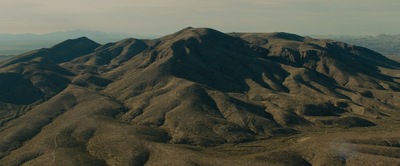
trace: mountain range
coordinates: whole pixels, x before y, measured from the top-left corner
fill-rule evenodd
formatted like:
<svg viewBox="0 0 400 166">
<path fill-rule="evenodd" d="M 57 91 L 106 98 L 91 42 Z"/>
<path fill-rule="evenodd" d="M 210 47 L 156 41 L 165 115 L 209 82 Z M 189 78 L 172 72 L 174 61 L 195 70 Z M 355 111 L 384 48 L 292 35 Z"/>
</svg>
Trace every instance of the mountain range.
<svg viewBox="0 0 400 166">
<path fill-rule="evenodd" d="M 366 48 L 332 40 L 318 39 L 287 33 L 223 33 L 213 29 L 188 27 L 177 32 L 157 39 L 140 39 L 130 38 L 106 44 L 99 44 L 86 37 L 67 40 L 51 47 L 30 51 L 0 63 L 0 165 L 372 165 L 400 165 L 400 158 L 400 101 L 400 64 L 378 53 Z"/>
<path fill-rule="evenodd" d="M 83 36 L 89 37 L 97 42 L 101 43 L 105 43 L 114 41 L 118 41 L 128 37 L 133 36 L 137 38 L 156 38 L 158 35 L 142 35 L 125 33 L 111 32 L 105 32 L 85 30 L 70 30 L 68 31 L 64 31 L 56 32 L 41 34 L 0 34 L 0 55 L 17 55 L 39 48 L 49 47 L 58 43 L 66 39 L 77 38 Z"/>
<path fill-rule="evenodd" d="M 400 62 L 400 35 L 393 35 L 379 34 L 381 35 L 373 36 L 360 36 L 338 35 L 310 35 L 311 37 L 323 39 L 331 39 L 340 41 L 369 48 L 382 54 L 390 58 L 399 62 Z"/>
</svg>

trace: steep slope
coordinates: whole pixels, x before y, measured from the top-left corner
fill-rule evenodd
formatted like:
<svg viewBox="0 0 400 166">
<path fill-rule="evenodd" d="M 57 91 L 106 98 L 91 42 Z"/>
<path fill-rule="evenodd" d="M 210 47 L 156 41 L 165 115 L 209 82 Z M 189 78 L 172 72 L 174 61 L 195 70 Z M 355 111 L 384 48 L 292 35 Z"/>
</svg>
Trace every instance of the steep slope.
<svg viewBox="0 0 400 166">
<path fill-rule="evenodd" d="M 95 49 L 93 52 L 70 61 L 63 64 L 61 66 L 69 68 L 77 73 L 85 73 L 96 74 L 105 72 L 119 66 L 141 52 L 148 47 L 145 41 L 140 40 L 131 38 L 132 39 L 127 39 L 114 43 L 109 43 Z"/>
<path fill-rule="evenodd" d="M 245 76 L 252 76 L 248 70 L 247 64 L 241 68 L 239 60 L 255 61 L 258 55 L 251 50 L 241 39 L 234 38 L 211 29 L 193 29 L 189 28 L 160 39 L 151 51 L 145 51 L 128 62 L 112 71 L 105 74 L 109 79 L 119 79 L 105 88 L 105 93 L 115 97 L 126 104 L 130 111 L 123 115 L 122 120 L 132 123 L 165 128 L 172 137 L 172 142 L 206 145 L 221 144 L 219 143 L 252 140 L 258 138 L 269 137 L 274 129 L 283 128 L 275 122 L 271 114 L 266 111 L 264 106 L 239 98 L 222 93 L 236 92 L 237 93 L 244 92 L 249 89 L 245 82 Z M 245 72 L 235 74 L 230 69 Z M 223 67 L 219 65 L 224 62 L 228 64 Z M 235 67 L 230 63 L 237 63 Z"/>
<path fill-rule="evenodd" d="M 384 164 L 400 163 L 397 143 L 400 115 L 400 65 L 368 49 L 328 40 L 317 40 L 286 33 L 257 34 L 251 33 L 239 33 L 225 34 L 212 29 L 189 27 L 170 35 L 154 40 L 128 39 L 100 46 L 86 38 L 69 40 L 53 47 L 26 54 L 0 64 L 0 90 L 0 165 L 145 165 L 314 165 L 329 164 L 333 165 L 358 164 L 369 162 L 380 162 Z"/>
<path fill-rule="evenodd" d="M 64 68 L 60 67 L 57 63 L 64 61 L 70 60 L 83 54 L 93 51 L 98 44 L 85 37 L 66 41 L 47 49 L 42 49 L 30 52 L 0 63 L 0 77 L 1 83 L 0 106 L 1 113 L 0 123 L 4 123 L 17 118 L 34 107 L 38 103 L 46 101 L 63 90 L 67 85 L 71 83 L 71 79 L 75 74 Z"/>
<path fill-rule="evenodd" d="M 335 83 L 335 86 L 328 85 L 323 88 L 319 85 L 315 88 L 324 93 L 328 93 L 333 90 L 339 98 L 345 99 L 347 98 L 351 100 L 355 103 L 364 107 L 361 111 L 372 111 L 371 107 L 375 110 L 387 110 L 386 106 L 384 106 L 375 102 L 364 98 L 373 98 L 379 101 L 385 101 L 388 96 L 398 96 L 392 93 L 388 94 L 386 90 L 393 92 L 399 92 L 399 75 L 398 70 L 400 66 L 399 63 L 392 61 L 385 57 L 377 53 L 362 47 L 354 46 L 339 42 L 335 42 L 330 40 L 317 40 L 309 38 L 303 38 L 296 35 L 283 33 L 261 34 L 240 34 L 236 33 L 230 35 L 238 36 L 251 43 L 256 44 L 269 49 L 269 53 L 265 56 L 269 59 L 280 62 L 308 72 L 315 72 L 326 76 L 323 80 L 330 80 Z M 324 85 L 315 80 L 318 77 L 307 77 L 306 79 L 302 76 L 295 78 L 308 83 L 312 87 L 316 83 Z M 397 103 L 393 100 L 389 99 L 391 103 Z M 327 88 L 331 90 L 328 91 L 324 90 Z M 377 106 L 370 106 L 372 103 Z M 360 95 L 351 95 L 355 93 Z M 284 38 L 278 36 L 286 36 Z"/>
</svg>

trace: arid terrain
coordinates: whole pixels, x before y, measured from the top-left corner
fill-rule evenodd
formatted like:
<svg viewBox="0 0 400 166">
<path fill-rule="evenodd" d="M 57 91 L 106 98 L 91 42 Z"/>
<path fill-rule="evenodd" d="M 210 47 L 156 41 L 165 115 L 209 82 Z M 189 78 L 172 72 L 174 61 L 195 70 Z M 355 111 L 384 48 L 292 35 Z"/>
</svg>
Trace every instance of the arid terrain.
<svg viewBox="0 0 400 166">
<path fill-rule="evenodd" d="M 31 51 L 0 63 L 0 165 L 206 165 L 400 165 L 400 64 L 370 49 L 331 40 L 322 40 L 286 33 L 223 33 L 213 29 L 188 27 L 173 34 L 156 39 L 144 40 L 129 38 L 118 42 L 101 45 L 85 37 L 67 40 L 50 48 L 45 48 Z"/>
<path fill-rule="evenodd" d="M 380 53 L 393 60 L 400 62 L 400 35 L 393 35 L 379 34 L 381 35 L 373 36 L 360 36 L 338 35 L 309 35 L 314 38 L 325 39 L 331 39 L 344 42 L 351 44 L 360 46 L 365 47 Z"/>
</svg>

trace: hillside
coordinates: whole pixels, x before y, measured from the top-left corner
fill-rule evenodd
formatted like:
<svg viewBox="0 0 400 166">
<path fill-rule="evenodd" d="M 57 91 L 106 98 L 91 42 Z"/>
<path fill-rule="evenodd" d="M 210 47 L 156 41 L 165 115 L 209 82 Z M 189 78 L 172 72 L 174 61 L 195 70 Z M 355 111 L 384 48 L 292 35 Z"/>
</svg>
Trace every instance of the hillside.
<svg viewBox="0 0 400 166">
<path fill-rule="evenodd" d="M 101 45 L 85 37 L 65 41 L 50 48 L 35 50 L 0 63 L 0 165 L 298 165 L 367 165 L 373 163 L 387 165 L 400 164 L 400 137 L 397 133 L 400 127 L 400 64 L 366 48 L 330 40 L 320 40 L 287 33 L 235 33 L 225 34 L 213 29 L 188 27 L 173 34 L 156 39 L 148 40 L 129 38 L 117 42 Z"/>
<path fill-rule="evenodd" d="M 382 54 L 390 58 L 399 62 L 400 62 L 400 35 L 390 35 L 380 34 L 382 35 L 372 36 L 350 36 L 330 35 L 326 36 L 322 35 L 311 35 L 311 37 L 325 39 L 331 39 L 340 41 L 369 48 Z"/>
<path fill-rule="evenodd" d="M 145 35 L 122 33 L 104 32 L 84 30 L 72 30 L 68 31 L 64 31 L 56 32 L 41 34 L 0 34 L 0 55 L 17 55 L 31 51 L 31 50 L 51 46 L 60 42 L 66 39 L 77 38 L 83 36 L 85 36 L 91 39 L 100 43 L 104 43 L 121 40 L 130 36 L 134 36 L 138 38 L 156 38 L 156 35 Z"/>
</svg>

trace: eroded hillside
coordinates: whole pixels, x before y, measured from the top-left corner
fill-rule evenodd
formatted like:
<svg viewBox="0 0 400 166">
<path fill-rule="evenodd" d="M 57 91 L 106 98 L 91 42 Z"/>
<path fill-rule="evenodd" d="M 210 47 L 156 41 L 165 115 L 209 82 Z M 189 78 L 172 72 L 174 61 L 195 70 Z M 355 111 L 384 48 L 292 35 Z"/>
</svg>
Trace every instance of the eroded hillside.
<svg viewBox="0 0 400 166">
<path fill-rule="evenodd" d="M 210 165 L 356 165 L 369 163 L 400 164 L 400 151 L 398 131 L 400 127 L 400 64 L 368 49 L 330 40 L 319 40 L 286 33 L 257 34 L 253 33 L 237 33 L 225 34 L 209 28 L 187 28 L 173 34 L 154 40 L 127 39 L 114 43 L 100 45 L 84 37 L 63 42 L 51 48 L 36 50 L 0 63 L 0 165 Z"/>
</svg>

